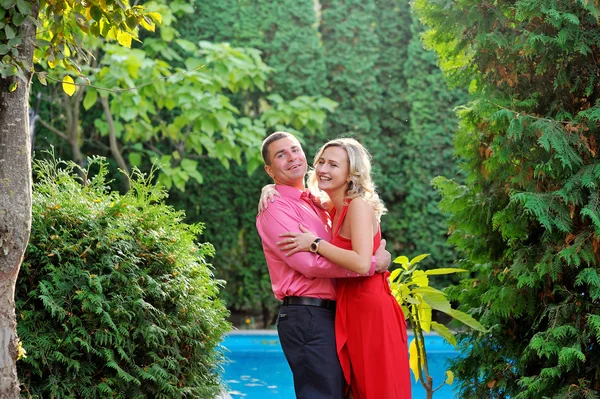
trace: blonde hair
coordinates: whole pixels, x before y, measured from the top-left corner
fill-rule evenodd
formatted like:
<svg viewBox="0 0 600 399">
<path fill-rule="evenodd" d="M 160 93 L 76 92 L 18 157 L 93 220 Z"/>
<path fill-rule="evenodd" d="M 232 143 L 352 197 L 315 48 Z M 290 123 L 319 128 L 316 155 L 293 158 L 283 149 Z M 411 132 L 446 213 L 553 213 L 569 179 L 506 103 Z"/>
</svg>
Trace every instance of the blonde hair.
<svg viewBox="0 0 600 399">
<path fill-rule="evenodd" d="M 340 147 L 344 149 L 347 155 L 349 163 L 349 182 L 345 193 L 346 197 L 351 199 L 359 197 L 364 199 L 373 206 L 377 219 L 387 212 L 383 202 L 376 191 L 376 187 L 371 178 L 371 156 L 364 146 L 356 140 L 351 138 L 338 138 L 330 141 L 323 145 L 317 152 L 314 159 L 313 166 L 316 167 L 325 150 L 330 147 Z M 313 193 L 319 192 L 316 172 L 313 167 L 309 173 L 308 183 L 309 187 Z M 329 197 L 323 200 L 328 201 Z"/>
</svg>

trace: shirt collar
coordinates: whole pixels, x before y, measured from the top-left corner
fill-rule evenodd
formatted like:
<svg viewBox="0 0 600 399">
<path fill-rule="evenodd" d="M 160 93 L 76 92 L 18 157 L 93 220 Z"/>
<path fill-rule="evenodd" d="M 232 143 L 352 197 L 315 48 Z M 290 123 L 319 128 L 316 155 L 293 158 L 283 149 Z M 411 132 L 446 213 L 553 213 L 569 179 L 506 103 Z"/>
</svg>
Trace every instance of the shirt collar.
<svg viewBox="0 0 600 399">
<path fill-rule="evenodd" d="M 275 188 L 282 196 L 291 197 L 296 199 L 300 199 L 303 192 L 308 192 L 308 188 L 303 191 L 298 190 L 298 189 L 291 186 L 276 184 Z"/>
</svg>

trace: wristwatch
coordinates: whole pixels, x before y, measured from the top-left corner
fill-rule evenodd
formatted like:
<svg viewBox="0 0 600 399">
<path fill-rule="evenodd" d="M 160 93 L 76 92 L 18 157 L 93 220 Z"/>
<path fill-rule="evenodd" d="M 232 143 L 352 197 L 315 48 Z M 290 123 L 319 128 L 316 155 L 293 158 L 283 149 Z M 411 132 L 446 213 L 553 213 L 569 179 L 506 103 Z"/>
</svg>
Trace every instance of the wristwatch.
<svg viewBox="0 0 600 399">
<path fill-rule="evenodd" d="M 309 249 L 312 253 L 317 254 L 318 252 L 319 246 L 319 242 L 323 239 L 319 238 L 316 238 L 311 244 Z"/>
</svg>

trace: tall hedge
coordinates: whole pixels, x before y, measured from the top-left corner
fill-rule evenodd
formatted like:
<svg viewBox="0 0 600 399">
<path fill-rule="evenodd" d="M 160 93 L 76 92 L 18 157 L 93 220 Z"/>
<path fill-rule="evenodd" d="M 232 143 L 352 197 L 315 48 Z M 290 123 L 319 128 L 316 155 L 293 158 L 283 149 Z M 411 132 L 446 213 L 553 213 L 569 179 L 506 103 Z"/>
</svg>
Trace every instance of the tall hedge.
<svg viewBox="0 0 600 399">
<path fill-rule="evenodd" d="M 403 238 L 403 253 L 416 254 L 426 252 L 432 254 L 424 265 L 442 267 L 451 265 L 458 257 L 457 253 L 447 241 L 447 218 L 438 207 L 441 198 L 430 182 L 436 177 L 442 175 L 462 181 L 453 150 L 453 134 L 458 126 L 454 108 L 466 100 L 466 93 L 462 90 L 448 88 L 434 52 L 424 50 L 421 38 L 423 28 L 415 15 L 410 26 L 411 38 L 407 46 L 406 62 L 402 65 L 406 79 L 405 99 L 409 106 L 408 122 L 410 126 L 402 136 L 403 156 L 396 162 L 405 179 L 395 182 L 401 186 L 404 197 L 393 207 L 393 223 L 398 224 L 397 231 Z M 442 276 L 438 281 L 444 282 L 451 277 Z"/>
<path fill-rule="evenodd" d="M 322 48 L 318 35 L 313 0 L 292 1 L 242 0 L 244 1 L 203 2 L 196 5 L 197 11 L 193 18 L 184 19 L 179 28 L 185 38 L 192 41 L 205 40 L 230 42 L 237 46 L 252 47 L 261 50 L 264 61 L 275 70 L 268 85 L 274 92 L 288 99 L 301 95 L 327 95 L 327 82 Z M 259 238 L 255 228 L 256 207 L 261 187 L 271 182 L 261 167 L 249 176 L 244 165 L 233 165 L 228 170 L 212 160 L 202 160 L 200 164 L 204 178 L 204 184 L 198 188 L 198 193 L 189 192 L 184 195 L 175 194 L 170 198 L 176 206 L 187 209 L 190 220 L 201 220 L 207 223 L 206 237 L 219 248 L 214 261 L 216 275 L 228 281 L 223 296 L 229 308 L 237 311 L 260 312 L 266 325 L 272 323 L 278 304 L 272 293 L 268 272 Z M 253 101 L 251 94 L 249 98 L 237 99 L 242 103 Z M 304 138 L 310 143 L 313 139 L 307 133 Z M 307 155 L 315 150 L 306 148 Z"/>
<path fill-rule="evenodd" d="M 598 44 L 600 40 L 600 9 L 595 1 L 520 0 L 512 2 L 453 2 L 451 7 L 440 1 L 418 0 L 414 6 L 429 28 L 426 39 L 437 50 L 450 82 L 470 89 L 472 99 L 460 112 L 460 127 L 456 137 L 456 146 L 466 178 L 466 185 L 442 179 L 438 181 L 445 207 L 451 214 L 452 241 L 466 254 L 473 276 L 452 292 L 456 299 L 490 329 L 488 334 L 464 334 L 461 341 L 461 356 L 454 364 L 455 374 L 459 379 L 461 398 L 596 398 L 600 393 L 600 307 L 600 166 L 598 142 L 600 135 L 600 77 L 598 65 Z"/>
<path fill-rule="evenodd" d="M 217 346 L 230 325 L 225 320 L 228 313 L 218 295 L 221 283 L 214 278 L 207 258 L 215 252 L 211 244 L 195 242 L 204 226 L 183 223 L 184 214 L 164 204 L 165 193 L 140 175 L 132 183 L 132 189 L 124 196 L 110 190 L 106 181 L 107 165 L 103 160 L 94 159 L 87 170 L 79 171 L 73 164 L 54 161 L 37 162 L 37 182 L 34 187 L 33 220 L 31 239 L 16 287 L 16 309 L 19 320 L 18 333 L 27 352 L 18 369 L 25 396 L 37 398 L 180 398 L 185 397 L 212 398 L 219 389 L 218 370 L 223 358 Z"/>
</svg>

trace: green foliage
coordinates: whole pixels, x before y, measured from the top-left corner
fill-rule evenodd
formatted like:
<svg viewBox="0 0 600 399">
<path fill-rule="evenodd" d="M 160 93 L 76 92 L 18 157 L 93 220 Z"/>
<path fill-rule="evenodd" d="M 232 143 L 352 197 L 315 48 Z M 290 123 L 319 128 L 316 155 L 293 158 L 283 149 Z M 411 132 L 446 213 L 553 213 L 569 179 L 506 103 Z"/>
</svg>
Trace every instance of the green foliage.
<svg viewBox="0 0 600 399">
<path fill-rule="evenodd" d="M 63 2 L 51 2 L 41 1 L 39 11 L 40 19 L 33 19 L 40 32 L 36 57 L 36 62 L 42 59 L 51 68 L 59 66 L 77 77 L 86 78 L 76 56 L 81 57 L 85 62 L 89 61 L 89 50 L 86 45 L 86 39 L 94 37 L 101 37 L 110 41 L 117 41 L 120 45 L 130 48 L 133 40 L 138 40 L 140 26 L 150 31 L 154 31 L 156 23 L 162 22 L 162 15 L 150 11 L 139 5 L 130 6 L 127 1 L 108 2 L 96 2 L 74 1 L 69 3 Z M 5 10 L 10 13 L 18 9 L 19 13 L 28 18 L 36 17 L 32 14 L 31 2 L 7 0 L 3 3 L 13 3 Z M 65 85 L 65 92 L 72 96 L 73 84 Z M 42 72 L 38 74 L 39 81 L 45 84 L 46 73 Z M 29 72 L 22 69 L 24 65 L 17 64 L 16 71 Z M 8 60 L 3 60 L 3 64 L 15 63 L 10 57 Z M 72 83 L 73 79 L 67 74 L 64 80 Z M 13 7 L 16 2 L 17 7 Z M 22 76 L 16 74 L 24 80 Z"/>
<path fill-rule="evenodd" d="M 445 7 L 443 2 L 418 0 L 414 3 L 417 14 L 429 27 L 425 35 L 426 41 L 438 54 L 449 81 L 470 90 L 471 101 L 459 110 L 460 124 L 455 140 L 467 185 L 441 177 L 434 181 L 443 196 L 442 207 L 450 213 L 451 240 L 466 256 L 463 267 L 470 269 L 473 275 L 448 293 L 461 302 L 463 309 L 481 321 L 490 331 L 484 336 L 467 332 L 461 335 L 459 345 L 462 354 L 453 366 L 459 380 L 461 397 L 514 398 L 593 398 L 600 392 L 600 370 L 596 360 L 599 342 L 596 329 L 600 246 L 598 231 L 598 115 L 600 84 L 594 51 L 600 38 L 597 3 L 584 1 L 560 2 L 541 0 L 522 0 L 510 3 L 477 1 L 453 3 L 453 7 Z"/>
<path fill-rule="evenodd" d="M 271 2 L 261 1 L 238 1 L 206 2 L 198 3 L 196 13 L 192 16 L 183 18 L 179 29 L 190 41 L 205 40 L 216 42 L 226 41 L 236 46 L 253 47 L 259 49 L 265 62 L 274 69 L 267 84 L 275 94 L 266 98 L 277 105 L 279 97 L 283 98 L 327 95 L 327 83 L 323 51 L 318 35 L 313 0 Z M 268 326 L 273 320 L 278 304 L 272 293 L 268 271 L 255 225 L 256 208 L 261 187 L 271 181 L 261 167 L 249 176 L 245 171 L 245 166 L 232 165 L 227 171 L 220 165 L 210 160 L 201 160 L 200 165 L 204 178 L 204 186 L 198 190 L 200 196 L 188 190 L 184 195 L 172 196 L 174 203 L 189 210 L 187 215 L 194 220 L 201 220 L 207 223 L 206 237 L 220 249 L 215 258 L 216 275 L 229 281 L 223 295 L 230 308 L 241 311 L 261 311 L 264 323 Z M 302 131 L 301 137 L 308 157 L 316 148 L 315 142 L 323 142 L 323 124 L 317 130 L 308 124 Z M 321 111 L 329 110 L 331 103 L 323 98 L 318 101 Z M 236 96 L 234 103 L 246 101 L 244 96 Z M 206 195 L 205 187 L 211 187 L 211 195 Z M 270 119 L 271 111 L 265 111 L 264 117 Z M 248 93 L 249 98 L 256 98 L 259 94 Z"/>
<path fill-rule="evenodd" d="M 18 369 L 28 397 L 145 398 L 213 397 L 219 386 L 217 371 L 222 360 L 218 345 L 229 325 L 225 320 L 227 312 L 222 301 L 218 298 L 221 281 L 215 280 L 206 258 L 215 254 L 210 243 L 197 244 L 195 240 L 203 230 L 202 224 L 190 225 L 181 222 L 185 215 L 164 204 L 165 191 L 148 183 L 150 179 L 137 173 L 132 182 L 132 188 L 125 196 L 109 190 L 106 179 L 107 165 L 102 159 L 92 159 L 88 170 L 80 170 L 72 163 L 42 161 L 35 164 L 38 181 L 34 189 L 32 236 L 16 287 L 16 311 L 19 319 L 18 332 L 28 353 Z"/>
</svg>

